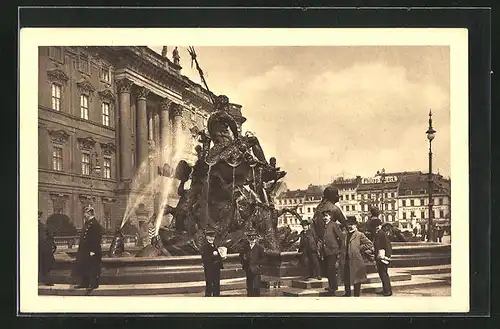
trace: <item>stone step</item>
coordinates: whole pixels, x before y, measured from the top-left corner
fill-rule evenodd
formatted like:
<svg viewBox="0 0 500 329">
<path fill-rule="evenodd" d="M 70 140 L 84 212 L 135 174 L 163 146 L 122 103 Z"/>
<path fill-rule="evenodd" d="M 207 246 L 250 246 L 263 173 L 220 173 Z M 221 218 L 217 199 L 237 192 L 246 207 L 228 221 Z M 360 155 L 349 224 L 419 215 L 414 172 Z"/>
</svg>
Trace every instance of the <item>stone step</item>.
<svg viewBox="0 0 500 329">
<path fill-rule="evenodd" d="M 93 290 L 89 295 L 96 296 L 127 296 L 150 295 L 167 295 L 178 294 L 180 295 L 196 293 L 201 293 L 205 291 L 205 281 L 198 281 L 196 282 L 172 283 L 150 284 L 137 284 L 115 285 L 100 285 L 98 289 Z M 74 289 L 72 285 L 64 284 L 57 284 L 53 286 L 39 286 L 39 295 L 75 296 L 87 295 L 86 289 Z M 241 279 L 231 279 L 221 280 L 221 291 L 242 289 L 246 288 L 246 278 Z"/>
<path fill-rule="evenodd" d="M 450 273 L 451 273 L 451 264 L 446 264 L 444 265 L 423 266 L 419 267 L 412 267 L 398 268 L 398 270 L 405 271 L 406 271 L 413 275 L 437 274 Z"/>
<path fill-rule="evenodd" d="M 328 278 L 322 278 L 322 280 L 294 280 L 290 283 L 292 288 L 308 289 L 319 289 L 328 287 Z M 390 271 L 389 269 L 389 274 L 392 282 L 403 281 L 407 281 L 411 280 L 411 275 L 409 272 L 397 271 Z M 377 283 L 381 282 L 379 275 L 374 273 L 367 274 L 367 281 L 365 284 Z"/>
<path fill-rule="evenodd" d="M 410 280 L 391 282 L 391 285 L 394 291 L 398 289 L 421 288 L 443 285 L 451 285 L 451 275 L 446 273 L 444 274 L 420 275 L 414 275 Z M 301 297 L 311 297 L 328 296 L 328 292 L 323 289 L 325 288 L 317 289 L 303 289 L 290 287 L 282 289 L 282 296 Z M 381 283 L 369 283 L 361 286 L 361 294 L 366 293 L 375 293 L 381 291 Z M 344 286 L 340 286 L 335 296 L 342 296 L 345 292 Z"/>
</svg>

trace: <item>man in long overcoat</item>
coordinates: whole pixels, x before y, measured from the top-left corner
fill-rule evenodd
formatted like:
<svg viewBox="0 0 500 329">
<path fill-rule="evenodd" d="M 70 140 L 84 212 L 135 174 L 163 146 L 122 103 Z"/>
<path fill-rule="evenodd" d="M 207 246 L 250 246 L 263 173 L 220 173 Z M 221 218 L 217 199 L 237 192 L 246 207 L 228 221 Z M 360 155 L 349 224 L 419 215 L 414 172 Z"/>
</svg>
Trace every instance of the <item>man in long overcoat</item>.
<svg viewBox="0 0 500 329">
<path fill-rule="evenodd" d="M 307 269 L 308 277 L 307 275 L 306 279 L 316 279 L 321 280 L 321 274 L 318 251 L 317 240 L 316 235 L 314 230 L 310 229 L 310 222 L 307 220 L 302 220 L 301 223 L 303 229 L 300 234 L 300 241 L 298 251 L 302 253 L 302 260 Z"/>
<path fill-rule="evenodd" d="M 326 269 L 326 273 L 329 285 L 326 289 L 333 297 L 338 288 L 337 273 L 337 263 L 342 247 L 342 233 L 339 224 L 332 219 L 337 210 L 336 206 L 332 204 L 330 207 L 325 207 L 321 209 L 321 217 L 317 218 L 316 227 L 316 235 L 318 238 L 318 243 Z"/>
<path fill-rule="evenodd" d="M 345 287 L 345 296 L 351 296 L 351 285 L 354 285 L 354 296 L 360 296 L 361 287 L 361 283 L 365 282 L 367 278 L 367 271 L 363 254 L 369 254 L 373 255 L 373 244 L 363 233 L 357 230 L 357 222 L 355 217 L 349 216 L 346 223 L 348 226 L 347 233 L 344 238 L 343 246 L 340 262 L 341 273 Z"/>
<path fill-rule="evenodd" d="M 91 206 L 87 206 L 84 210 L 84 216 L 85 222 L 79 241 L 79 245 L 75 262 L 74 274 L 79 280 L 79 284 L 74 288 L 85 288 L 91 290 L 98 288 L 99 284 L 99 278 L 101 273 L 102 251 L 101 245 L 102 231 L 102 227 L 95 217 L 95 209 Z"/>
<path fill-rule="evenodd" d="M 55 262 L 54 253 L 57 248 L 53 238 L 52 234 L 46 226 L 42 221 L 43 212 L 39 212 L 38 216 L 38 279 L 39 283 L 49 286 L 52 286 L 53 284 L 50 280 L 50 272 L 53 267 Z"/>
<path fill-rule="evenodd" d="M 263 272 L 263 264 L 265 257 L 264 247 L 257 243 L 258 233 L 254 230 L 250 230 L 247 234 L 248 243 L 246 243 L 239 255 L 242 267 L 246 274 L 247 294 L 248 297 L 260 297 L 260 292 L 261 276 Z"/>
<path fill-rule="evenodd" d="M 205 279 L 206 283 L 205 296 L 209 297 L 212 296 L 216 297 L 220 296 L 220 290 L 221 270 L 223 266 L 222 258 L 217 247 L 214 242 L 215 240 L 215 231 L 207 229 L 205 233 L 206 235 L 206 242 L 202 247 L 201 251 L 202 255 L 202 261 L 204 269 Z"/>
</svg>

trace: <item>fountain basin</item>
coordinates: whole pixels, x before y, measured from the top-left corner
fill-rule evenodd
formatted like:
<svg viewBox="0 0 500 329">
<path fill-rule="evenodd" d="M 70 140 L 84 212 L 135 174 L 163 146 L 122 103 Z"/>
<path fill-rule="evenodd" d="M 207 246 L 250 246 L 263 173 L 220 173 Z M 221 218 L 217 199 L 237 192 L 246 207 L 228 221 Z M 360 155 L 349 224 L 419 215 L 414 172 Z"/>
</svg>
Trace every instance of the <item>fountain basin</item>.
<svg viewBox="0 0 500 329">
<path fill-rule="evenodd" d="M 148 257 L 138 257 L 103 258 L 100 284 L 129 284 L 162 283 L 204 281 L 204 273 L 200 255 L 190 256 Z M 451 250 L 450 245 L 442 244 L 431 244 L 423 242 L 414 244 L 410 249 L 409 243 L 393 243 L 392 268 L 399 268 L 416 267 L 451 264 Z M 301 256 L 298 252 L 282 252 L 268 255 L 264 265 L 264 276 L 276 279 L 287 277 L 305 275 L 304 269 L 300 265 L 299 261 Z M 51 273 L 54 283 L 64 283 L 69 284 L 74 283 L 71 273 L 75 260 L 72 252 L 67 254 L 56 254 L 55 266 Z M 221 273 L 222 279 L 244 278 L 245 274 L 241 268 L 239 254 L 229 254 L 224 262 L 224 268 Z M 368 262 L 368 273 L 377 272 L 374 264 Z"/>
</svg>

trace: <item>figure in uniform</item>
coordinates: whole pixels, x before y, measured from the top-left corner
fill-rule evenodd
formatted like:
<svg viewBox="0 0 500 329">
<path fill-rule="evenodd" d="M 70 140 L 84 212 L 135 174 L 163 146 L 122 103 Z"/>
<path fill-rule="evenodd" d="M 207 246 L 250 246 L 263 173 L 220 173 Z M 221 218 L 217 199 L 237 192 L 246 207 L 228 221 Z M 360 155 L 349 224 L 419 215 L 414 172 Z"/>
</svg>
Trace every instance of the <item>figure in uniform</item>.
<svg viewBox="0 0 500 329">
<path fill-rule="evenodd" d="M 211 230 L 205 230 L 206 242 L 203 246 L 201 250 L 206 284 L 205 293 L 206 297 L 214 296 L 215 297 L 220 296 L 220 291 L 221 269 L 223 269 L 223 258 L 219 251 L 219 248 L 214 244 L 215 238 L 215 231 Z"/>
<path fill-rule="evenodd" d="M 76 257 L 75 264 L 74 275 L 79 279 L 79 283 L 74 288 L 84 288 L 90 290 L 98 288 L 101 269 L 102 255 L 101 243 L 102 231 L 102 227 L 95 217 L 95 209 L 90 205 L 84 208 L 84 218 L 85 222 L 79 241 L 79 245 Z"/>
<path fill-rule="evenodd" d="M 246 274 L 247 296 L 250 297 L 260 297 L 260 290 L 261 276 L 263 272 L 263 264 L 265 257 L 264 248 L 260 245 L 257 242 L 258 235 L 256 231 L 252 229 L 247 234 L 247 242 L 240 253 L 240 259 L 242 267 Z"/>
<path fill-rule="evenodd" d="M 38 212 L 38 235 L 39 233 L 38 242 L 38 279 L 39 283 L 49 286 L 53 286 L 53 284 L 50 280 L 50 272 L 54 265 L 55 260 L 54 253 L 57 248 L 52 235 L 50 231 L 42 221 L 43 212 Z"/>
<path fill-rule="evenodd" d="M 379 276 L 382 282 L 383 288 L 381 294 L 385 296 L 392 296 L 392 289 L 389 275 L 388 274 L 388 269 L 391 258 L 392 252 L 392 248 L 390 240 L 386 231 L 382 224 L 381 219 L 375 218 L 372 223 L 375 229 L 374 244 L 374 248 L 376 259 L 376 265 Z"/>
<path fill-rule="evenodd" d="M 301 223 L 303 229 L 300 234 L 300 240 L 299 247 L 298 251 L 302 253 L 302 258 L 307 268 L 308 274 L 307 279 L 315 279 L 322 280 L 321 274 L 317 244 L 317 239 L 314 230 L 310 229 L 310 222 L 307 220 L 302 220 Z"/>
</svg>

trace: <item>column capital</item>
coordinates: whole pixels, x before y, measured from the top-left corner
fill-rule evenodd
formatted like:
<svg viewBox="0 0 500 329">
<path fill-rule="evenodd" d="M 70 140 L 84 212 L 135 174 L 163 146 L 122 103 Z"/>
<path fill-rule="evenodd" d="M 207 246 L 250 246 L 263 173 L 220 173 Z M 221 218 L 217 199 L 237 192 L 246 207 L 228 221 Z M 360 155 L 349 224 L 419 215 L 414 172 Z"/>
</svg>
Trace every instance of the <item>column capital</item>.
<svg viewBox="0 0 500 329">
<path fill-rule="evenodd" d="M 117 80 L 116 83 L 117 88 L 119 93 L 130 93 L 133 82 L 130 80 L 126 78 L 122 78 L 124 79 Z"/>
<path fill-rule="evenodd" d="M 138 87 L 137 92 L 137 98 L 141 100 L 145 100 L 150 92 L 151 91 L 147 88 L 143 87 Z"/>
<path fill-rule="evenodd" d="M 176 103 L 172 103 L 170 107 L 170 117 L 173 118 L 177 117 L 182 116 L 183 111 L 182 107 L 178 104 Z"/>
<path fill-rule="evenodd" d="M 160 107 L 162 111 L 169 111 L 170 109 L 170 108 L 174 102 L 167 98 L 164 98 L 160 103 Z"/>
</svg>

